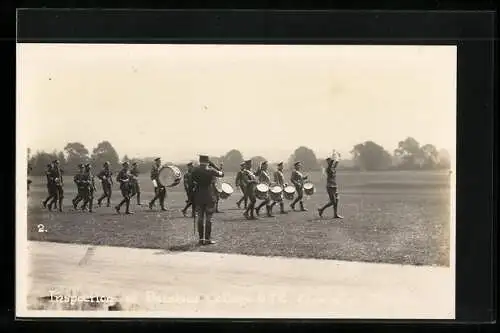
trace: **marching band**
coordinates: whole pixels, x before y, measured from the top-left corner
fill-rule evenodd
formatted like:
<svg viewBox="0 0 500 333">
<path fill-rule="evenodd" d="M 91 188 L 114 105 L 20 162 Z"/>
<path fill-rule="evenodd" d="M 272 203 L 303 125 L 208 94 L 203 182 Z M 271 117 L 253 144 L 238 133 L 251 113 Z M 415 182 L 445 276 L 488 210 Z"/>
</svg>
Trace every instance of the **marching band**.
<svg viewBox="0 0 500 333">
<path fill-rule="evenodd" d="M 294 212 L 298 203 L 299 211 L 307 211 L 304 202 L 304 195 L 309 196 L 315 192 L 314 185 L 308 181 L 308 176 L 302 173 L 302 165 L 301 161 L 296 161 L 290 178 L 291 186 L 285 181 L 283 161 L 277 164 L 277 169 L 271 176 L 267 160 L 261 163 L 255 172 L 252 171 L 252 160 L 247 160 L 239 164 L 241 168 L 236 175 L 235 186 L 240 189 L 242 196 L 236 204 L 239 209 L 244 202 L 244 209 L 243 216 L 248 220 L 257 220 L 261 210 L 265 205 L 267 217 L 273 217 L 272 211 L 275 205 L 279 205 L 281 214 L 287 214 L 285 207 L 285 200 L 291 201 L 290 208 Z M 217 166 L 203 156 L 200 159 L 200 167 L 195 167 L 192 162 L 187 164 L 187 172 L 183 175 L 176 166 L 162 165 L 160 157 L 155 159 L 151 169 L 150 176 L 154 189 L 155 196 L 149 203 L 149 208 L 153 209 L 157 200 L 162 211 L 166 211 L 165 203 L 167 188 L 176 186 L 183 180 L 184 189 L 186 194 L 186 204 L 182 211 L 183 215 L 187 217 L 187 210 L 191 208 L 191 215 L 194 219 L 199 207 L 203 208 L 204 198 L 198 203 L 196 199 L 199 188 L 197 181 L 197 176 L 203 178 L 203 186 L 209 186 L 204 183 L 206 170 L 214 170 L 223 174 L 223 166 Z M 125 204 L 125 214 L 134 214 L 130 209 L 130 202 L 132 197 L 137 196 L 137 205 L 141 205 L 141 195 L 138 176 L 139 172 L 137 163 L 133 163 L 131 169 L 128 162 L 124 162 L 121 169 L 116 177 L 123 198 L 119 204 L 114 207 L 118 214 Z M 73 178 L 77 191 L 76 197 L 72 200 L 73 208 L 77 211 L 79 202 L 84 202 L 79 209 L 92 212 L 94 196 L 96 190 L 94 178 L 90 164 L 78 164 L 79 171 Z M 54 160 L 46 169 L 48 197 L 42 202 L 42 206 L 50 210 L 57 209 L 62 212 L 64 195 L 63 186 L 63 171 L 59 166 L 59 160 Z M 338 204 L 339 198 L 336 179 L 336 170 L 338 163 L 338 156 L 326 159 L 327 191 L 330 200 L 322 207 L 317 210 L 321 218 L 328 207 L 333 207 L 334 218 L 343 218 L 338 212 Z M 101 184 L 103 193 L 97 200 L 97 206 L 101 207 L 103 201 L 106 200 L 106 207 L 110 207 L 113 183 L 113 175 L 109 162 L 105 162 L 101 171 L 96 175 Z M 215 193 L 213 205 L 209 210 L 209 214 L 218 212 L 218 206 L 219 200 L 224 200 L 231 196 L 233 192 L 232 186 L 225 182 L 219 183 L 220 176 L 211 171 L 213 175 L 210 185 L 211 193 Z M 206 208 L 202 214 L 208 214 Z M 205 168 L 200 171 L 201 165 Z"/>
</svg>

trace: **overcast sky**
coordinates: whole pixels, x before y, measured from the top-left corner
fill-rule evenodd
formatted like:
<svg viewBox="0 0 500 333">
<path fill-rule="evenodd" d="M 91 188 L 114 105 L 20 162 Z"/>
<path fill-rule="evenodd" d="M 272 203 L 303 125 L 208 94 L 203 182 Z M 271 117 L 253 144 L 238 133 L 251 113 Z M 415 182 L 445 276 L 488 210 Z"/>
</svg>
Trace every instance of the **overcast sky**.
<svg viewBox="0 0 500 333">
<path fill-rule="evenodd" d="M 196 158 L 197 154 L 221 155 L 233 148 L 239 149 L 246 157 L 261 155 L 271 160 L 286 160 L 292 151 L 300 145 L 309 146 L 320 157 L 326 157 L 334 148 L 346 155 L 356 143 L 372 140 L 392 152 L 400 140 L 411 135 L 422 144 L 431 143 L 454 154 L 456 115 L 456 48 L 452 46 L 268 46 L 172 45 L 18 44 L 18 108 L 23 120 L 23 133 L 31 150 L 62 150 L 67 142 L 79 141 L 91 151 L 100 141 L 109 140 L 122 158 L 125 153 L 131 157 L 160 156 L 166 160 L 184 161 Z"/>
</svg>

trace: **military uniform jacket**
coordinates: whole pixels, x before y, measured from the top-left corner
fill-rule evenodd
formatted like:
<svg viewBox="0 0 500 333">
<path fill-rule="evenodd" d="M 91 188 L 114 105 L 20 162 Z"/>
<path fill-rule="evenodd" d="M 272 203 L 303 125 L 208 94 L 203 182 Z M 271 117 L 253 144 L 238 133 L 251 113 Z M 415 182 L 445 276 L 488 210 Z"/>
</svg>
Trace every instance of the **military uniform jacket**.
<svg viewBox="0 0 500 333">
<path fill-rule="evenodd" d="M 124 169 L 122 169 L 118 174 L 116 179 L 120 184 L 120 188 L 122 188 L 123 190 L 124 187 L 129 185 L 129 182 L 130 178 L 128 170 Z"/>
<path fill-rule="evenodd" d="M 336 176 L 336 169 L 331 165 L 326 169 L 327 179 L 327 187 L 337 187 Z"/>
<path fill-rule="evenodd" d="M 73 177 L 74 182 L 78 188 L 80 188 L 84 187 L 85 183 L 84 182 L 84 175 L 83 173 L 79 173 Z"/>
<path fill-rule="evenodd" d="M 236 176 L 235 183 L 238 186 L 243 187 L 245 186 L 244 177 L 244 172 L 243 170 L 239 170 Z"/>
<path fill-rule="evenodd" d="M 215 188 L 214 184 L 216 178 L 224 177 L 224 173 L 210 166 L 205 166 L 201 165 L 192 170 L 192 180 L 196 185 L 194 188 L 194 198 L 197 205 L 208 205 L 215 204 L 218 198 L 218 194 Z"/>
<path fill-rule="evenodd" d="M 296 170 L 294 170 L 291 175 L 291 182 L 296 186 L 294 187 L 302 188 L 304 183 L 304 179 L 305 179 L 304 175 L 300 172 Z"/>
<path fill-rule="evenodd" d="M 280 186 L 283 187 L 285 183 L 283 172 L 279 171 L 281 170 L 276 170 L 278 171 L 275 171 L 273 176 L 274 180 L 275 183 Z"/>
<path fill-rule="evenodd" d="M 95 190 L 95 184 L 94 175 L 89 171 L 88 171 L 83 174 L 82 181 L 90 190 Z"/>
<path fill-rule="evenodd" d="M 130 174 L 134 177 L 131 177 L 131 180 L 135 183 L 137 183 L 138 182 L 139 170 L 137 167 L 135 167 L 130 170 Z"/>
<path fill-rule="evenodd" d="M 243 178 L 243 182 L 245 187 L 247 190 L 247 191 L 251 191 L 255 189 L 254 188 L 257 182 L 257 178 L 255 174 L 252 171 L 248 170 L 244 170 Z"/>
<path fill-rule="evenodd" d="M 270 183 L 270 177 L 267 171 L 262 169 L 259 169 L 257 173 L 259 182 L 262 183 L 269 185 Z"/>
<path fill-rule="evenodd" d="M 49 177 L 50 179 L 48 183 L 62 186 L 63 184 L 63 179 L 62 174 L 63 176 L 63 170 L 59 168 L 54 167 L 50 169 L 49 173 Z"/>
<path fill-rule="evenodd" d="M 108 169 L 102 169 L 97 176 L 101 181 L 101 182 L 106 183 L 111 185 L 112 183 L 112 171 Z"/>
<path fill-rule="evenodd" d="M 193 190 L 192 171 L 189 171 L 184 174 L 183 179 L 184 188 L 187 193 L 191 193 Z"/>
<path fill-rule="evenodd" d="M 160 182 L 159 178 L 159 174 L 161 167 L 162 166 L 153 165 L 151 170 L 150 177 L 152 181 L 155 180 L 158 186 L 163 186 Z"/>
</svg>

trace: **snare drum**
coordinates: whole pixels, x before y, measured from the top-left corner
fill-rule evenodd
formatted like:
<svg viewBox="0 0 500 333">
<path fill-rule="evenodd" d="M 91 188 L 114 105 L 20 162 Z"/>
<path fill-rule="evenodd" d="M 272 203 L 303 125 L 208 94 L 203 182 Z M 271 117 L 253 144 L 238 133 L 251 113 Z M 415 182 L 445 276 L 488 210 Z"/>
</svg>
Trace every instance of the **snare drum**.
<svg viewBox="0 0 500 333">
<path fill-rule="evenodd" d="M 314 185 L 312 183 L 308 182 L 303 185 L 304 193 L 309 196 L 311 196 L 315 191 Z"/>
<path fill-rule="evenodd" d="M 256 186 L 255 194 L 257 199 L 262 200 L 266 200 L 268 197 L 269 187 L 267 184 L 261 183 Z"/>
<path fill-rule="evenodd" d="M 166 165 L 168 166 L 163 166 L 160 170 L 158 179 L 161 186 L 172 187 L 176 186 L 180 183 L 182 178 L 182 174 L 179 168 L 175 166 L 171 165 Z"/>
<path fill-rule="evenodd" d="M 284 188 L 283 195 L 284 193 L 284 198 L 288 200 L 293 200 L 296 191 L 294 186 L 287 186 Z"/>
<path fill-rule="evenodd" d="M 232 186 L 230 184 L 226 183 L 221 183 L 220 186 L 216 186 L 217 190 L 219 194 L 219 198 L 223 200 L 229 198 L 234 191 Z"/>
<path fill-rule="evenodd" d="M 271 200 L 273 200 L 275 202 L 281 202 L 283 199 L 283 190 L 281 186 L 272 186 L 270 190 L 270 194 Z"/>
</svg>

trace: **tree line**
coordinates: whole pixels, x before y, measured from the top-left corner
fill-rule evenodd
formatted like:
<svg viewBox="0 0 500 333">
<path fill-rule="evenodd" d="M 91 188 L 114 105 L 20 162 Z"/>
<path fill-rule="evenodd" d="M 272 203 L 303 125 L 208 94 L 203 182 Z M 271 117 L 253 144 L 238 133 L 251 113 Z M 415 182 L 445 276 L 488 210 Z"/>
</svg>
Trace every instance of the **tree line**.
<svg viewBox="0 0 500 333">
<path fill-rule="evenodd" d="M 351 158 L 342 158 L 339 164 L 338 169 L 369 171 L 398 170 L 441 169 L 450 169 L 450 157 L 447 151 L 443 149 L 439 150 L 432 144 L 421 144 L 411 136 L 404 140 L 399 142 L 392 154 L 383 147 L 372 141 L 368 141 L 355 145 L 350 152 Z M 141 158 L 124 155 L 121 160 L 116 150 L 109 141 L 101 141 L 91 152 L 80 142 L 68 142 L 62 151 L 54 151 L 50 153 L 43 151 L 38 151 L 31 155 L 31 151 L 28 147 L 28 161 L 32 175 L 43 175 L 48 164 L 57 158 L 68 175 L 76 172 L 79 163 L 90 163 L 96 168 L 100 168 L 106 160 L 110 163 L 112 170 L 119 170 L 123 161 L 138 162 L 140 169 L 148 168 L 153 163 L 154 157 Z M 308 171 L 320 171 L 325 165 L 325 159 L 317 158 L 313 150 L 307 147 L 301 146 L 296 149 L 285 163 L 285 168 L 290 169 L 296 160 L 302 161 L 304 169 Z M 224 163 L 224 170 L 232 172 L 239 170 L 240 164 L 244 159 L 243 155 L 238 149 L 233 149 L 221 156 L 212 156 L 211 160 L 217 164 Z M 255 156 L 251 158 L 254 166 L 267 159 L 262 156 Z M 180 165 L 174 161 L 162 161 L 166 163 L 178 164 L 181 169 L 185 171 L 185 165 Z M 271 167 L 275 167 L 275 163 L 271 163 Z"/>
</svg>

